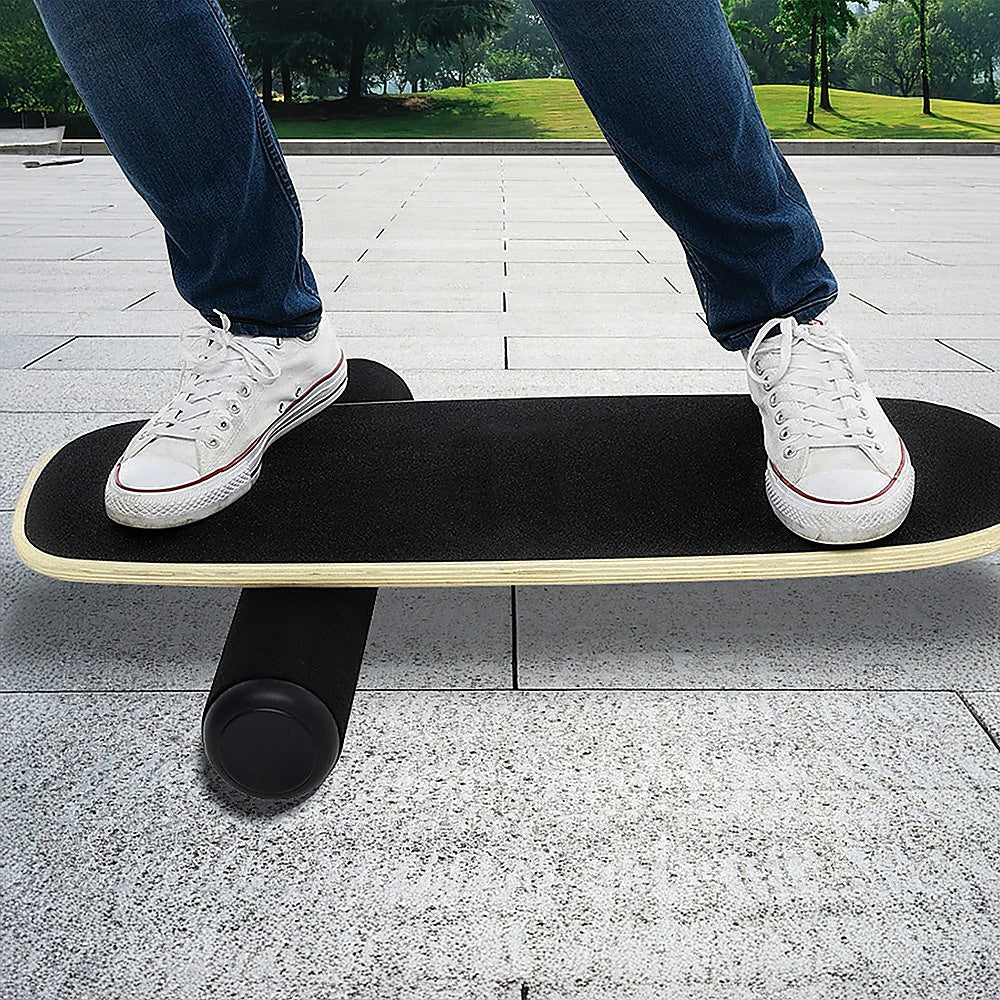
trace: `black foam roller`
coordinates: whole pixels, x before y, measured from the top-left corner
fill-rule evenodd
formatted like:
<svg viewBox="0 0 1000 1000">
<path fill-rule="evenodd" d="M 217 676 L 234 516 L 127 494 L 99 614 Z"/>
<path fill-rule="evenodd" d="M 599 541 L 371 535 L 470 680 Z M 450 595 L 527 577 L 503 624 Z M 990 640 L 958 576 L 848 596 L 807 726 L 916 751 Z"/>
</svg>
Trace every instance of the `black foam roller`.
<svg viewBox="0 0 1000 1000">
<path fill-rule="evenodd" d="M 246 588 L 241 595 L 203 716 L 202 735 L 205 752 L 220 775 L 236 788 L 260 798 L 290 798 L 309 794 L 323 782 L 341 754 L 377 593 L 376 588 Z"/>
</svg>

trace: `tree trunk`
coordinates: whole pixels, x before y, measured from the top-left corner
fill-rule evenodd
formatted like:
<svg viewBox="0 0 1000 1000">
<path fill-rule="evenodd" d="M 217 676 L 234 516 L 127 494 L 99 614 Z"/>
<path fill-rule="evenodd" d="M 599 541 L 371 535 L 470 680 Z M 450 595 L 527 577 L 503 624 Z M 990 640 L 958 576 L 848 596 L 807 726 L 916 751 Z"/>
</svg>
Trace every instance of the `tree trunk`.
<svg viewBox="0 0 1000 1000">
<path fill-rule="evenodd" d="M 282 90 L 285 104 L 290 104 L 293 100 L 292 86 L 290 70 L 287 62 L 281 63 L 281 70 Z"/>
<path fill-rule="evenodd" d="M 824 18 L 822 23 L 821 40 L 821 66 L 820 70 L 821 84 L 821 96 L 820 105 L 824 110 L 833 111 L 830 98 L 829 75 L 828 44 L 828 35 L 827 26 Z"/>
<path fill-rule="evenodd" d="M 364 56 L 367 45 L 362 29 L 359 25 L 355 30 L 352 40 L 348 84 L 346 95 L 348 99 L 359 99 L 361 95 Z"/>
<path fill-rule="evenodd" d="M 816 64 L 817 48 L 818 22 L 818 14 L 813 15 L 810 43 L 810 65 L 807 123 L 811 125 L 815 125 L 814 113 L 815 107 Z"/>
<path fill-rule="evenodd" d="M 921 78 L 923 97 L 923 106 L 922 113 L 926 115 L 932 115 L 930 100 L 928 67 L 927 62 L 926 27 L 926 0 L 920 0 L 919 12 L 920 34 L 921 68 Z"/>
<path fill-rule="evenodd" d="M 266 50 L 263 56 L 262 65 L 262 98 L 265 108 L 269 110 L 272 102 L 273 80 L 273 75 L 272 58 L 270 50 Z"/>
</svg>

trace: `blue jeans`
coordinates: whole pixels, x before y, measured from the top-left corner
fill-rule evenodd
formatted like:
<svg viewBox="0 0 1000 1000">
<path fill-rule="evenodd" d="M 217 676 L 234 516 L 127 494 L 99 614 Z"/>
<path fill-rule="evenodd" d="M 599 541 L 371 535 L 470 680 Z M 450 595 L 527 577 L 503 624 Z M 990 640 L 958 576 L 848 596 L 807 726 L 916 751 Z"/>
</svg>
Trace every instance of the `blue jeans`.
<svg viewBox="0 0 1000 1000">
<path fill-rule="evenodd" d="M 294 336 L 312 331 L 323 313 L 315 277 L 303 254 L 300 207 L 278 141 L 217 0 L 34 0 L 53 45 L 121 169 L 164 227 L 168 256 L 178 293 L 215 326 L 215 308 L 229 315 L 236 334 Z M 588 105 L 625 171 L 680 240 L 713 337 L 729 351 L 748 346 L 759 328 L 771 318 L 791 315 L 806 323 L 837 298 L 837 281 L 822 257 L 823 241 L 805 194 L 763 123 L 745 63 L 716 0 L 534 0 Z"/>
</svg>

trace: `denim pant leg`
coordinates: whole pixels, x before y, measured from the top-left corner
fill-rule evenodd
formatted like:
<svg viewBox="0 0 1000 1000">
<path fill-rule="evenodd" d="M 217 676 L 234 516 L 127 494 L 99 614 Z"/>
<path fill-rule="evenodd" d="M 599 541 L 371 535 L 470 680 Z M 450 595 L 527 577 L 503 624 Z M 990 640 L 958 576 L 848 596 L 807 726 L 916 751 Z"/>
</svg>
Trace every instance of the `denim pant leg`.
<svg viewBox="0 0 1000 1000">
<path fill-rule="evenodd" d="M 309 333 L 319 322 L 323 309 L 312 270 L 302 255 L 302 222 L 299 204 L 275 135 L 217 0 L 34 0 L 46 30 L 59 57 L 126 177 L 163 225 L 173 277 L 180 295 L 214 325 L 220 324 L 214 308 L 229 315 L 234 333 L 291 336 Z"/>
<path fill-rule="evenodd" d="M 834 275 L 822 257 L 823 239 L 804 192 L 764 125 L 744 61 L 717 0 L 534 0 L 582 95 L 625 171 L 679 238 L 705 311 L 709 332 L 728 350 L 749 346 L 760 327 L 774 317 L 794 316 L 801 323 L 815 317 L 836 299 L 838 288 Z"/>
</svg>

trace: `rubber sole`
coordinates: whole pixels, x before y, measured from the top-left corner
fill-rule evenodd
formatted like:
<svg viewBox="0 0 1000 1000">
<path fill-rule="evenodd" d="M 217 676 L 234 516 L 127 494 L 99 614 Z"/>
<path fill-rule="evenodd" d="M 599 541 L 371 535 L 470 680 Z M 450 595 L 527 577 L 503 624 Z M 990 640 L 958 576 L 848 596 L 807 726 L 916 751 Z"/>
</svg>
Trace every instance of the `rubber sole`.
<svg viewBox="0 0 1000 1000">
<path fill-rule="evenodd" d="M 809 500 L 789 488 L 773 471 L 769 462 L 765 471 L 765 490 L 773 512 L 785 527 L 797 535 L 808 540 L 829 545 L 847 545 L 871 542 L 886 537 L 902 525 L 911 507 L 915 484 L 914 468 L 907 453 L 904 466 L 897 479 L 887 491 L 867 502 L 852 504 L 836 504 Z"/>
</svg>

